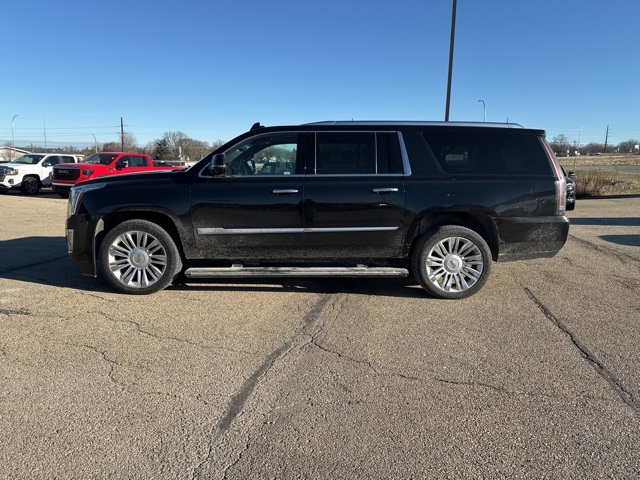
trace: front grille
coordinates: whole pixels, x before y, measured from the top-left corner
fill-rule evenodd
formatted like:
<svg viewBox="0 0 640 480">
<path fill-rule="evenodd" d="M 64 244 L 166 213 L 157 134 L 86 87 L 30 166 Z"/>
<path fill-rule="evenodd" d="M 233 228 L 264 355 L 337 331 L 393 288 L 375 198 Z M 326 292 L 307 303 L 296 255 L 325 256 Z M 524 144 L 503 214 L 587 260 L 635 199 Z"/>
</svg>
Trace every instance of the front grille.
<svg viewBox="0 0 640 480">
<path fill-rule="evenodd" d="M 80 175 L 80 170 L 77 168 L 54 168 L 53 175 L 53 180 L 77 180 Z"/>
<path fill-rule="evenodd" d="M 0 171 L 0 182 L 4 181 L 6 176 L 5 172 L 4 171 Z"/>
</svg>

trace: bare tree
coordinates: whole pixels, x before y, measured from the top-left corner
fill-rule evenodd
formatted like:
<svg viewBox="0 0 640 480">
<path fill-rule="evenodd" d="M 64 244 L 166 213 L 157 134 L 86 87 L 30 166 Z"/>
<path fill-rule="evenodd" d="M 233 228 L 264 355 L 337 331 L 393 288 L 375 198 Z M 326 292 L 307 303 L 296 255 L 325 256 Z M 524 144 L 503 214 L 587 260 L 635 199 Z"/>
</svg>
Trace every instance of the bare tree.
<svg viewBox="0 0 640 480">
<path fill-rule="evenodd" d="M 640 145 L 640 141 L 633 139 L 629 139 L 629 140 L 622 142 L 618 145 L 618 150 L 622 153 L 638 153 L 638 149 L 637 151 L 635 146 Z"/>
<path fill-rule="evenodd" d="M 123 139 L 124 142 L 123 147 L 123 151 L 135 152 L 138 148 L 137 140 L 135 136 L 132 134 L 128 132 L 124 132 Z"/>
<path fill-rule="evenodd" d="M 108 142 L 104 143 L 102 147 L 102 151 L 117 152 L 138 152 L 139 150 L 136 137 L 132 134 L 125 131 L 123 137 L 119 136 L 116 141 Z M 122 143 L 124 140 L 124 144 Z"/>
<path fill-rule="evenodd" d="M 592 142 L 582 147 L 582 149 L 581 150 L 588 154 L 597 153 L 602 153 L 604 150 L 604 144 L 602 143 Z"/>
<path fill-rule="evenodd" d="M 555 153 L 560 156 L 565 156 L 570 149 L 571 145 L 568 137 L 564 134 L 560 134 L 553 137 L 549 143 Z"/>
</svg>

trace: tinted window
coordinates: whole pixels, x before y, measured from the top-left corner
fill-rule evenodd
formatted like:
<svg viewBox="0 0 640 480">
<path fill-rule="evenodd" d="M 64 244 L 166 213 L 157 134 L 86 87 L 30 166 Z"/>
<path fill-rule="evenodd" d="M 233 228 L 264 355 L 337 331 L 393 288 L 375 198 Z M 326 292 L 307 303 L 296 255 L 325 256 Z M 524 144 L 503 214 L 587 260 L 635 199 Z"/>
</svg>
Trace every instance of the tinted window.
<svg viewBox="0 0 640 480">
<path fill-rule="evenodd" d="M 512 133 L 458 132 L 427 131 L 423 133 L 432 151 L 443 170 L 449 174 L 502 174 L 506 175 L 515 174 L 550 174 L 549 162 L 542 148 L 539 139 L 533 135 Z"/>
<path fill-rule="evenodd" d="M 43 163 L 47 163 L 48 162 L 51 166 L 56 165 L 60 163 L 60 157 L 55 155 L 51 156 L 48 156 Z"/>
<path fill-rule="evenodd" d="M 81 163 L 92 164 L 96 164 L 109 165 L 115 159 L 117 155 L 113 154 L 95 153 L 84 159 Z"/>
<path fill-rule="evenodd" d="M 227 175 L 288 175 L 295 174 L 299 164 L 298 157 L 298 133 L 275 133 L 252 137 L 236 145 L 225 153 L 225 162 Z"/>
<path fill-rule="evenodd" d="M 377 140 L 377 174 L 403 174 L 402 160 L 397 133 L 380 133 L 376 134 Z"/>
<path fill-rule="evenodd" d="M 132 167 L 146 167 L 148 164 L 146 157 L 138 156 L 130 156 L 129 159 L 130 159 L 129 166 Z"/>
<path fill-rule="evenodd" d="M 376 170 L 375 159 L 375 133 L 371 132 L 362 133 L 348 132 L 318 132 L 316 138 L 316 174 L 374 174 Z"/>
</svg>

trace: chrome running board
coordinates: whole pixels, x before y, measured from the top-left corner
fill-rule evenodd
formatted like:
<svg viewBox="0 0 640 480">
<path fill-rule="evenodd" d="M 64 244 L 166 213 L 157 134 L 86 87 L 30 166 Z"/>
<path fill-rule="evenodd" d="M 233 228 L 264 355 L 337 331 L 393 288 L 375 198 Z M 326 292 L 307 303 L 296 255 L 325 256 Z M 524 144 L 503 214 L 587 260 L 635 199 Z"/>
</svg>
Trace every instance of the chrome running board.
<svg viewBox="0 0 640 480">
<path fill-rule="evenodd" d="M 255 277 L 333 277 L 337 276 L 356 277 L 362 276 L 367 277 L 379 276 L 390 277 L 406 277 L 410 274 L 406 268 L 384 267 L 368 267 L 364 266 L 350 267 L 247 267 L 235 265 L 231 267 L 193 268 L 187 269 L 184 273 L 185 277 L 189 279 Z"/>
</svg>

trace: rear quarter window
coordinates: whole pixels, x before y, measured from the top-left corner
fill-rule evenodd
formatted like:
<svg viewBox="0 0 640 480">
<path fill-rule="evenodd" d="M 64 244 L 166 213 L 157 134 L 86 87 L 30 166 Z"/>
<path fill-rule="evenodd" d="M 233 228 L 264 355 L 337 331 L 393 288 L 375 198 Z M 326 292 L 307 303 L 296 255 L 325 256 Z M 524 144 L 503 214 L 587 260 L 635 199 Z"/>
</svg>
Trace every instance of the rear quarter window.
<svg viewBox="0 0 640 480">
<path fill-rule="evenodd" d="M 547 175 L 551 173 L 551 166 L 540 141 L 535 135 L 526 133 L 460 132 L 432 132 L 428 131 L 423 133 L 425 139 L 443 171 L 448 174 L 457 175 Z"/>
</svg>

